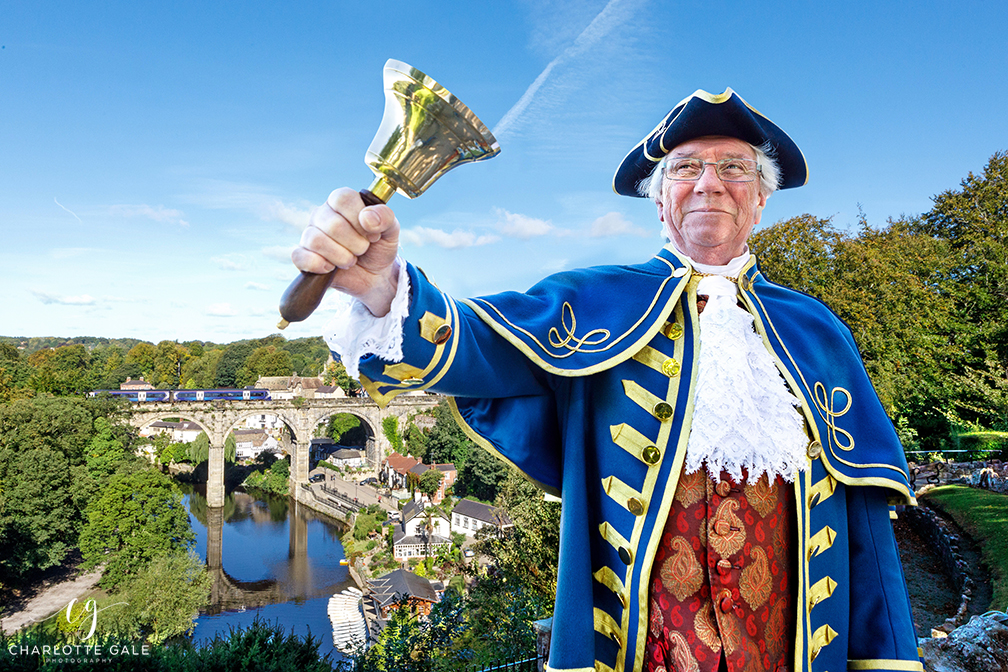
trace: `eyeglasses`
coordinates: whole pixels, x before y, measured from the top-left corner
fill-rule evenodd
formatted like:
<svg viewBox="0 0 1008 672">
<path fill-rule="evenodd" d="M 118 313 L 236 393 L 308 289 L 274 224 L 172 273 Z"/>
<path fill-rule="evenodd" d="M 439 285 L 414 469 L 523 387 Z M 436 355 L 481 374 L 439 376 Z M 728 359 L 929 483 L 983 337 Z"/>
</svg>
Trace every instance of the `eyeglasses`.
<svg viewBox="0 0 1008 672">
<path fill-rule="evenodd" d="M 697 158 L 680 157 L 666 159 L 664 167 L 664 173 L 667 178 L 676 181 L 694 181 L 700 178 L 706 166 L 714 166 L 718 178 L 725 182 L 753 182 L 761 173 L 761 166 L 754 160 L 739 158 L 727 158 L 714 162 L 706 162 Z"/>
</svg>

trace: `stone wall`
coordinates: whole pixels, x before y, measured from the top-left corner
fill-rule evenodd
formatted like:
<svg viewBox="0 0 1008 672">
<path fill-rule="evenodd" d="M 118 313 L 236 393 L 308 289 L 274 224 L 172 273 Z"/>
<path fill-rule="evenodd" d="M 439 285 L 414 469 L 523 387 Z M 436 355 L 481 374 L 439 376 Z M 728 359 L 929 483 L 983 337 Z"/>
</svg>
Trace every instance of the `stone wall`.
<svg viewBox="0 0 1008 672">
<path fill-rule="evenodd" d="M 969 571 L 968 563 L 963 557 L 960 551 L 963 542 L 953 528 L 933 511 L 926 507 L 906 507 L 901 513 L 927 543 L 937 550 L 942 562 L 945 574 L 951 578 L 956 589 L 960 596 L 960 603 L 956 614 L 948 619 L 940 626 L 932 631 L 932 636 L 943 636 L 966 622 L 968 608 L 973 595 L 974 583 Z"/>
</svg>

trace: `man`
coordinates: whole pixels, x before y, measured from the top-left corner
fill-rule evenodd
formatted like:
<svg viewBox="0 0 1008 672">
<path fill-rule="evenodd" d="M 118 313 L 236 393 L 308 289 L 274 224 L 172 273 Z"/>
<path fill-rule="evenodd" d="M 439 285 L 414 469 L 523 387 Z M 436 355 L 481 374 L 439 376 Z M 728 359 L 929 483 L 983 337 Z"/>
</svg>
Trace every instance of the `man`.
<svg viewBox="0 0 1008 672">
<path fill-rule="evenodd" d="M 549 668 L 555 670 L 661 670 L 687 672 L 770 670 L 921 670 L 905 586 L 890 523 L 890 502 L 914 504 L 901 447 L 868 379 L 848 329 L 819 301 L 768 282 L 760 273 L 745 243 L 773 190 L 804 185 L 808 172 L 803 155 L 785 133 L 729 89 L 717 96 L 700 90 L 680 103 L 624 160 L 613 179 L 617 193 L 636 196 L 640 188 L 654 199 L 669 244 L 645 265 L 577 270 L 548 278 L 528 291 L 460 301 L 440 292 L 419 270 L 397 259 L 398 222 L 387 206 L 365 207 L 354 191 L 338 190 L 314 215 L 292 259 L 301 270 L 324 272 L 339 266 L 333 286 L 356 298 L 326 336 L 352 372 L 359 368 L 362 385 L 379 405 L 405 391 L 431 389 L 454 395 L 456 417 L 473 440 L 516 466 L 545 490 L 563 499 L 560 561 Z"/>
</svg>

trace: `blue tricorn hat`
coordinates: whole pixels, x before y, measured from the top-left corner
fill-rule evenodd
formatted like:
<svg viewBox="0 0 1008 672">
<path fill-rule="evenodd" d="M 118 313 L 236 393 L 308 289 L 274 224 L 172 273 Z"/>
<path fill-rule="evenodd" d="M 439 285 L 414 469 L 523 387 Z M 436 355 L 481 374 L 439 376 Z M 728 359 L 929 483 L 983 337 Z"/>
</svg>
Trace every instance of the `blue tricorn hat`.
<svg viewBox="0 0 1008 672">
<path fill-rule="evenodd" d="M 712 94 L 700 89 L 677 104 L 655 129 L 634 147 L 623 160 L 613 177 L 613 188 L 619 195 L 640 196 L 638 184 L 651 173 L 658 161 L 674 148 L 687 141 L 704 136 L 725 136 L 737 138 L 756 146 L 769 142 L 774 147 L 780 171 L 780 189 L 803 186 L 808 180 L 808 167 L 802 152 L 785 132 L 746 102 L 729 87 L 721 94 Z"/>
</svg>

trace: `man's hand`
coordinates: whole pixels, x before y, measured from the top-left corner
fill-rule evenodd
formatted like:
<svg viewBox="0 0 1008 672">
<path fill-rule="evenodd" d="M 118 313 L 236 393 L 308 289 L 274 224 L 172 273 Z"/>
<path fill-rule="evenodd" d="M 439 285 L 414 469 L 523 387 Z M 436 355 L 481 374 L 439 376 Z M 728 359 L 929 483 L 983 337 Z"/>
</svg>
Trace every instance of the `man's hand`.
<svg viewBox="0 0 1008 672">
<path fill-rule="evenodd" d="M 308 227 L 302 233 L 300 244 L 292 253 L 292 261 L 299 270 L 325 275 L 338 267 L 330 286 L 359 299 L 377 318 L 386 315 L 397 290 L 398 268 L 395 262 L 398 250 L 399 224 L 392 210 L 387 205 L 365 206 L 358 192 L 343 187 L 331 193 L 326 203 L 313 210 Z"/>
</svg>

